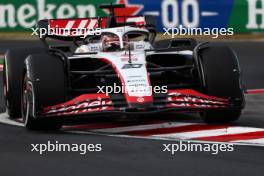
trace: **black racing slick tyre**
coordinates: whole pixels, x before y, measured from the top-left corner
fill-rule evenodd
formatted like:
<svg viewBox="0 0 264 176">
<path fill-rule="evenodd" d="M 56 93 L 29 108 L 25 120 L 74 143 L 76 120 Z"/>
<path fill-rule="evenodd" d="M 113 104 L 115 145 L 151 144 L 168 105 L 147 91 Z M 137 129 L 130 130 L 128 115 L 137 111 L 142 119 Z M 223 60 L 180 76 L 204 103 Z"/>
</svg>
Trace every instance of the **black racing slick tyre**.
<svg viewBox="0 0 264 176">
<path fill-rule="evenodd" d="M 6 108 L 8 112 L 10 118 L 16 118 L 21 117 L 21 106 L 20 108 L 21 94 L 22 76 L 24 64 L 24 62 L 27 56 L 31 54 L 38 53 L 44 53 L 49 51 L 46 48 L 42 47 L 33 47 L 31 48 L 24 48 L 10 49 L 6 52 L 4 62 L 3 82 L 4 90 L 4 94 L 6 102 Z"/>
<path fill-rule="evenodd" d="M 201 67 L 203 75 L 204 81 L 204 90 L 207 95 L 226 98 L 230 98 L 236 102 L 236 106 L 241 107 L 241 108 L 226 110 L 209 110 L 202 113 L 201 114 L 203 118 L 206 123 L 227 123 L 235 121 L 239 119 L 240 115 L 245 103 L 244 98 L 244 94 L 241 81 L 241 73 L 237 57 L 233 51 L 233 50 L 228 47 L 224 46 L 211 46 L 201 50 L 199 53 L 199 57 L 201 62 Z"/>
<path fill-rule="evenodd" d="M 35 54 L 29 56 L 25 61 L 26 68 L 24 72 L 24 76 L 22 88 L 22 93 L 23 97 L 21 103 L 22 115 L 24 122 L 26 128 L 32 130 L 57 130 L 61 128 L 61 124 L 56 118 L 50 117 L 40 117 L 43 115 L 41 113 L 44 107 L 46 107 L 58 104 L 64 102 L 66 93 L 65 91 L 66 83 L 64 67 L 63 60 L 61 60 L 59 56 L 55 56 L 48 54 Z"/>
</svg>

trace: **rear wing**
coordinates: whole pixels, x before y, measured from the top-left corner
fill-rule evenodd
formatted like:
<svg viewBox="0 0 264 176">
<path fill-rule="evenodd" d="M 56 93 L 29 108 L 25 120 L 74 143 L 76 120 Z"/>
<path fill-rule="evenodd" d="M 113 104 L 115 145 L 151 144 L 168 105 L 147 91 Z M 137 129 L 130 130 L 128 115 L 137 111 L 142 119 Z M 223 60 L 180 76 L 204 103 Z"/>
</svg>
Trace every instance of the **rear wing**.
<svg viewBox="0 0 264 176">
<path fill-rule="evenodd" d="M 90 18 L 62 19 L 58 19 L 42 20 L 38 21 L 37 26 L 39 34 L 40 39 L 44 39 L 48 37 L 50 38 L 54 38 L 62 40 L 67 40 L 80 39 L 85 36 L 91 32 L 97 32 L 96 30 L 112 27 L 110 24 L 109 18 L 107 17 L 102 17 L 98 18 Z M 153 17 L 151 16 L 122 16 L 118 17 L 114 17 L 116 18 L 116 25 L 115 27 L 126 26 L 130 26 L 149 29 L 151 28 L 155 29 L 156 27 L 155 21 Z"/>
</svg>

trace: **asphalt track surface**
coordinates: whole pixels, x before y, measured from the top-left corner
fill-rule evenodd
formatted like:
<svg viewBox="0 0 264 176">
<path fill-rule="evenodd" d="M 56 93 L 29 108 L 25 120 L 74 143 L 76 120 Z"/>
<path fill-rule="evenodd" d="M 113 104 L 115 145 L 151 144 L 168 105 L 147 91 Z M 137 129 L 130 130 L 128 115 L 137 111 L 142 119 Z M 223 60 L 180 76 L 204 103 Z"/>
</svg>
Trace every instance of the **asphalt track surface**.
<svg viewBox="0 0 264 176">
<path fill-rule="evenodd" d="M 174 156 L 167 152 L 163 152 L 163 144 L 176 143 L 180 142 L 176 140 L 156 140 L 141 138 L 120 137 L 89 133 L 89 132 L 82 134 L 77 133 L 59 132 L 36 132 L 28 131 L 22 127 L 15 126 L 4 124 L 0 124 L 0 175 L 8 176 L 9 175 L 63 175 L 67 176 L 78 175 L 143 175 L 159 176 L 180 175 L 263 175 L 263 166 L 264 150 L 263 146 L 255 145 L 235 145 L 235 150 L 232 152 L 222 152 L 217 155 L 213 155 L 207 152 L 177 152 Z M 239 60 L 244 73 L 244 81 L 247 88 L 252 89 L 257 89 L 264 88 L 264 80 L 263 82 L 264 71 L 263 67 L 264 63 L 264 43 L 258 42 L 227 42 L 238 54 Z M 46 144 L 48 140 L 53 142 L 58 141 L 61 143 L 78 144 L 101 143 L 103 147 L 103 151 L 99 152 L 89 152 L 85 155 L 81 155 L 75 152 L 61 153 L 63 152 L 52 152 L 41 155 L 36 152 L 31 152 L 31 144 L 43 143 Z M 249 95 L 247 98 L 247 106 L 240 120 L 231 125 L 242 127 L 264 128 L 264 95 Z M 197 116 L 188 115 L 186 116 L 182 115 L 173 118 L 155 117 L 155 120 L 167 120 L 179 123 L 203 123 Z M 27 41 L 2 41 L 0 44 L 0 53 L 4 53 L 5 50 L 10 47 L 39 45 L 38 43 Z M 133 123 L 142 123 L 143 119 L 136 119 Z"/>
</svg>

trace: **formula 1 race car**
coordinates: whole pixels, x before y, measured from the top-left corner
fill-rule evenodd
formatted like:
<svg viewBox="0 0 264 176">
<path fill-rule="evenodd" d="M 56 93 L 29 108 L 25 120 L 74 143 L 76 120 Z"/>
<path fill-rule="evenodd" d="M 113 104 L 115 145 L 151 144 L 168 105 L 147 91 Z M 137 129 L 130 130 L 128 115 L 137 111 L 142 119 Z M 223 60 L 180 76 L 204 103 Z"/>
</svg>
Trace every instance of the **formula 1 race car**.
<svg viewBox="0 0 264 176">
<path fill-rule="evenodd" d="M 155 18 L 151 16 L 115 16 L 115 8 L 125 8 L 123 4 L 116 5 L 101 5 L 101 8 L 108 10 L 111 14 L 107 17 L 74 19 L 61 19 L 39 20 L 38 29 L 53 29 L 53 34 L 39 35 L 44 47 L 28 47 L 8 50 L 5 56 L 4 65 L 4 90 L 7 108 L 10 118 L 16 118 L 23 117 L 24 124 L 29 129 L 37 130 L 50 129 L 59 129 L 65 120 L 114 115 L 134 115 L 175 112 L 195 112 L 200 113 L 206 123 L 227 123 L 238 119 L 245 104 L 244 95 L 241 80 L 241 73 L 236 55 L 228 46 L 216 46 L 209 43 L 199 43 L 192 39 L 176 39 L 155 41 Z M 50 40 L 46 38 L 56 39 L 62 41 L 71 41 L 75 44 L 63 45 L 50 45 Z M 83 32 L 74 32 L 74 29 L 88 29 L 90 33 L 82 37 Z M 113 91 L 115 87 L 121 87 L 121 91 Z M 67 33 L 63 30 L 54 30 L 57 29 L 67 29 Z M 96 29 L 100 28 L 100 34 Z"/>
</svg>

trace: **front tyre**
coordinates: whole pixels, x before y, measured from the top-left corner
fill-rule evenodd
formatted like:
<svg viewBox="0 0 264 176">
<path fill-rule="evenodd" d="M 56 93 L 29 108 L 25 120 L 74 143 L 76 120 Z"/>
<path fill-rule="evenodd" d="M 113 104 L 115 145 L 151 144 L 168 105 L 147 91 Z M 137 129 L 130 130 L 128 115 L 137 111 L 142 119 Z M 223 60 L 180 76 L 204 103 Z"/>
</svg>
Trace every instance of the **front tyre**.
<svg viewBox="0 0 264 176">
<path fill-rule="evenodd" d="M 59 57 L 48 54 L 36 54 L 28 57 L 25 62 L 25 69 L 23 77 L 22 93 L 21 106 L 22 111 L 22 115 L 24 122 L 26 128 L 32 130 L 57 130 L 61 128 L 61 123 L 55 119 L 51 117 L 41 117 L 43 108 L 61 103 L 65 101 L 65 80 L 63 61 Z"/>
<path fill-rule="evenodd" d="M 208 95 L 218 97 L 226 98 L 230 98 L 234 101 L 236 101 L 236 106 L 241 107 L 240 109 L 220 110 L 209 110 L 202 113 L 201 114 L 203 118 L 206 123 L 227 123 L 235 121 L 239 119 L 243 107 L 245 102 L 244 97 L 241 81 L 241 77 L 240 73 L 241 73 L 238 61 L 236 56 L 234 52 L 228 47 L 222 46 L 223 47 L 211 46 L 210 47 L 203 49 L 199 52 L 199 56 L 201 63 L 201 67 L 204 77 L 203 75 L 205 85 L 204 92 Z"/>
<path fill-rule="evenodd" d="M 21 117 L 20 100 L 21 102 L 21 94 L 22 78 L 24 62 L 27 56 L 31 54 L 38 53 L 46 53 L 48 52 L 46 48 L 42 47 L 32 47 L 28 48 L 22 48 L 10 49 L 6 52 L 4 62 L 3 82 L 5 101 L 6 99 L 6 107 L 10 118 L 17 118 Z"/>
</svg>

